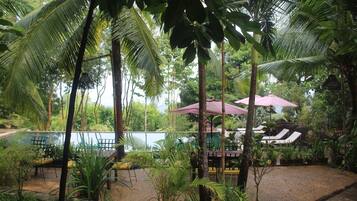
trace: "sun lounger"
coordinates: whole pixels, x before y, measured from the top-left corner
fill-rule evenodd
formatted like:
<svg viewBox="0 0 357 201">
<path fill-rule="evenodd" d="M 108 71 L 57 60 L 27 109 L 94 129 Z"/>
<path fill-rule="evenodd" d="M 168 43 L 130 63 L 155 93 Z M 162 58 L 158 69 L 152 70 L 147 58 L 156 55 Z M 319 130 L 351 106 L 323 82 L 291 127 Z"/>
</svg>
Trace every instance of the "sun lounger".
<svg viewBox="0 0 357 201">
<path fill-rule="evenodd" d="M 290 144 L 296 141 L 301 135 L 301 133 L 296 131 L 292 133 L 287 139 L 281 140 L 262 140 L 263 143 L 274 144 Z"/>
<path fill-rule="evenodd" d="M 273 136 L 265 136 L 261 139 L 264 140 L 279 140 L 283 138 L 289 131 L 289 129 L 285 129 L 284 127 L 284 129 L 280 131 L 277 135 Z"/>
<path fill-rule="evenodd" d="M 264 125 L 260 125 L 257 127 L 253 128 L 253 131 L 260 131 L 264 129 L 266 127 Z M 247 129 L 245 128 L 239 128 L 236 130 L 240 131 L 244 131 Z"/>
</svg>

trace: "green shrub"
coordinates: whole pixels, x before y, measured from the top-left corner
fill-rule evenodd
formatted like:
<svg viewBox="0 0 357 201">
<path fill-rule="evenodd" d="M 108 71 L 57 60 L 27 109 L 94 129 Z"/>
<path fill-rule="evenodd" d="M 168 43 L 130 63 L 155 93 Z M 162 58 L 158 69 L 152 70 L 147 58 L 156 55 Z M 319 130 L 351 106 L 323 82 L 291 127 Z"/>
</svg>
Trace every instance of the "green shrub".
<svg viewBox="0 0 357 201">
<path fill-rule="evenodd" d="M 148 169 L 148 173 L 156 193 L 156 200 L 163 201 L 182 200 L 193 201 L 198 200 L 197 186 L 202 185 L 211 190 L 212 193 L 217 200 L 224 201 L 224 186 L 206 179 L 196 179 L 191 182 L 190 173 L 190 157 L 192 152 L 194 151 L 191 144 L 185 143 L 178 143 L 179 136 L 178 136 L 173 133 L 165 138 L 166 139 L 158 142 L 154 148 L 155 152 L 153 158 L 152 154 L 145 151 L 137 151 L 129 153 L 124 160 L 137 164 Z"/>
<path fill-rule="evenodd" d="M 28 178 L 30 172 L 33 166 L 32 161 L 36 158 L 36 154 L 31 146 L 23 145 L 12 145 L 4 149 L 0 150 L 0 185 L 7 186 L 16 186 L 17 188 L 18 197 L 22 199 L 22 190 L 24 181 Z"/>
<path fill-rule="evenodd" d="M 95 125 L 90 125 L 90 130 L 93 131 L 113 131 L 113 128 L 107 125 L 103 124 L 93 124 Z"/>
<path fill-rule="evenodd" d="M 105 186 L 108 178 L 107 177 L 111 170 L 111 161 L 104 157 L 97 151 L 93 145 L 85 145 L 79 153 L 79 158 L 77 159 L 76 164 L 71 174 L 71 178 L 70 185 L 74 187 L 70 197 L 75 197 L 73 196 L 79 195 L 80 198 L 95 201 L 102 199 L 106 199 L 109 194 L 107 192 Z"/>
<path fill-rule="evenodd" d="M 225 197 L 224 201 L 247 201 L 248 199 L 246 194 L 237 187 L 232 186 L 230 185 L 226 185 L 225 190 Z"/>
<path fill-rule="evenodd" d="M 2 125 L 8 128 L 33 128 L 35 127 L 28 119 L 21 116 L 17 114 L 13 113 L 14 114 L 10 114 L 6 119 L 0 119 L 0 125 Z"/>
<path fill-rule="evenodd" d="M 24 194 L 22 198 L 20 198 L 16 195 L 9 193 L 7 193 L 3 192 L 5 193 L 0 193 L 0 201 L 39 201 L 39 199 L 38 199 L 33 195 L 28 193 Z"/>
</svg>

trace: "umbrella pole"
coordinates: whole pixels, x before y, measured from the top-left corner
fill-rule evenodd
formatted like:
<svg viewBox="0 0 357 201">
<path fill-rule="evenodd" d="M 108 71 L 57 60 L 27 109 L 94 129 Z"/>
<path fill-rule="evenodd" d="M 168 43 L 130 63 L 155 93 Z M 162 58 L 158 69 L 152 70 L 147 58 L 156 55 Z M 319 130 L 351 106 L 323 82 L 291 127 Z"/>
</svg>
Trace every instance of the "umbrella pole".
<svg viewBox="0 0 357 201">
<path fill-rule="evenodd" d="M 272 120 L 272 106 L 270 106 L 270 123 Z"/>
<path fill-rule="evenodd" d="M 210 125 L 211 129 L 210 134 L 210 139 L 209 148 L 212 148 L 213 132 L 213 117 L 215 116 L 211 116 L 211 127 Z"/>
</svg>

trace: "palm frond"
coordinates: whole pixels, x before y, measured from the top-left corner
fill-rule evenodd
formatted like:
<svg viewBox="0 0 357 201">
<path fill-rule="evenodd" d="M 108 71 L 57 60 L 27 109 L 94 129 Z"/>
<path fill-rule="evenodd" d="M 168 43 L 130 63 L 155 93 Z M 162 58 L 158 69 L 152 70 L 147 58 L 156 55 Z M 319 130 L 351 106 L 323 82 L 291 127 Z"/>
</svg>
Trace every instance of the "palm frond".
<svg viewBox="0 0 357 201">
<path fill-rule="evenodd" d="M 126 53 L 126 58 L 131 70 L 134 74 L 141 73 L 145 81 L 144 90 L 148 96 L 156 96 L 161 92 L 163 83 L 163 78 L 161 74 L 160 66 L 162 62 L 161 61 L 159 50 L 151 32 L 141 17 L 134 8 L 130 9 L 123 8 L 113 28 L 114 34 L 114 39 L 122 41 L 123 47 Z"/>
<path fill-rule="evenodd" d="M 306 75 L 310 75 L 317 72 L 320 69 L 318 68 L 326 63 L 327 59 L 325 56 L 323 56 L 317 55 L 319 56 L 314 56 L 292 59 L 280 60 L 262 64 L 258 66 L 258 69 L 263 72 L 267 72 L 272 74 L 276 76 L 278 78 L 283 78 L 286 80 L 293 79 L 296 74 L 300 74 L 303 73 Z"/>
<path fill-rule="evenodd" d="M 312 55 L 325 55 L 329 45 L 320 41 L 318 36 L 308 31 L 304 27 L 294 26 L 292 27 L 286 27 L 279 31 L 276 38 L 274 42 L 274 46 L 277 52 L 277 56 L 281 58 L 295 58 L 304 57 Z"/>
<path fill-rule="evenodd" d="M 23 16 L 25 15 L 32 10 L 32 8 L 28 3 L 23 0 L 0 0 L 0 10 L 6 14 L 10 14 L 16 16 Z"/>
<path fill-rule="evenodd" d="M 73 33 L 58 49 L 62 50 L 56 56 L 58 62 L 58 66 L 66 71 L 70 75 L 74 75 L 74 68 L 76 61 L 84 26 L 86 24 L 84 19 L 82 22 Z M 99 14 L 95 16 L 90 28 L 86 48 L 86 55 L 94 55 L 98 49 L 102 38 L 102 34 L 107 25 L 102 15 Z"/>
<path fill-rule="evenodd" d="M 30 27 L 26 31 L 23 36 L 12 41 L 9 47 L 10 51 L 6 52 L 0 57 L 2 65 L 6 67 L 8 74 L 5 84 L 4 96 L 6 97 L 6 102 L 10 105 L 23 113 L 36 114 L 40 117 L 43 116 L 44 108 L 33 82 L 38 80 L 39 76 L 49 60 L 51 56 L 49 53 L 68 38 L 73 32 L 75 27 L 83 20 L 85 9 L 87 5 L 87 1 L 83 0 L 69 0 L 65 1 L 53 1 L 56 8 L 50 9 L 45 5 L 44 9 L 49 11 L 36 16 L 40 17 L 36 20 L 33 15 L 29 15 L 32 18 Z"/>
<path fill-rule="evenodd" d="M 193 187 L 203 186 L 211 190 L 219 199 L 220 200 L 224 200 L 225 194 L 225 186 L 221 184 L 211 181 L 208 179 L 195 179 L 191 184 L 192 188 Z"/>
</svg>

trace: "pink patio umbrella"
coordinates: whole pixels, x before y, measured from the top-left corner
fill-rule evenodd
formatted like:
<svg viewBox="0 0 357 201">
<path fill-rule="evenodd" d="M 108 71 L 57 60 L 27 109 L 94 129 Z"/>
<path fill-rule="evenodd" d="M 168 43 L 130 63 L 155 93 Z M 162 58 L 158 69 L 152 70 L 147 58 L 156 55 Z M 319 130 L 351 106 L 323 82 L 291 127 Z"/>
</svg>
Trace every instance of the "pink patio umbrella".
<svg viewBox="0 0 357 201">
<path fill-rule="evenodd" d="M 270 107 L 270 120 L 271 118 L 271 107 L 275 106 L 286 107 L 297 107 L 297 105 L 288 101 L 284 99 L 279 97 L 272 94 L 269 94 L 269 95 L 262 97 L 261 97 L 257 95 L 255 97 L 255 106 L 261 106 Z M 242 103 L 248 105 L 249 103 L 249 97 L 236 101 L 234 102 L 236 103 Z"/>
<path fill-rule="evenodd" d="M 297 107 L 297 105 L 288 101 L 284 99 L 279 97 L 272 94 L 267 95 L 269 96 L 265 96 L 260 98 L 256 100 L 255 105 L 260 106 L 273 106 L 290 107 Z"/>
<path fill-rule="evenodd" d="M 221 115 L 222 113 L 222 102 L 220 101 L 213 101 L 209 100 L 206 104 L 207 104 L 206 109 L 207 110 L 207 114 L 212 115 Z M 187 113 L 194 114 L 198 114 L 199 112 L 199 103 L 195 103 L 181 108 L 176 109 L 171 112 L 174 112 L 180 114 L 189 114 Z M 240 115 L 247 114 L 247 110 L 230 104 L 225 103 L 225 114 L 238 115 Z"/>
<path fill-rule="evenodd" d="M 248 98 L 244 98 L 236 101 L 233 103 L 239 104 L 243 104 L 248 105 L 249 103 L 249 97 L 246 97 Z M 258 95 L 255 95 L 255 101 L 256 101 L 260 98 L 262 97 Z"/>
<path fill-rule="evenodd" d="M 214 116 L 215 115 L 222 115 L 222 103 L 221 101 L 207 100 L 206 105 L 206 110 L 207 114 Z M 195 103 L 184 107 L 173 110 L 172 112 L 180 114 L 198 114 L 199 112 L 199 103 Z M 225 103 L 225 114 L 236 115 L 240 115 L 247 114 L 247 110 L 230 104 Z M 213 116 L 211 119 L 211 137 L 212 139 L 213 121 Z"/>
<path fill-rule="evenodd" d="M 269 96 L 265 96 L 258 99 L 255 103 L 255 105 L 260 106 L 266 106 L 270 107 L 270 121 L 271 119 L 271 114 L 272 108 L 273 106 L 288 107 L 297 107 L 297 105 L 288 101 L 284 99 L 279 97 L 272 94 L 267 95 Z"/>
</svg>

